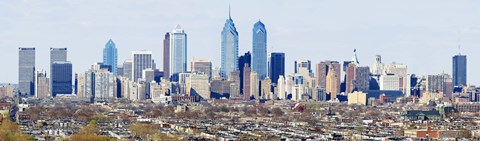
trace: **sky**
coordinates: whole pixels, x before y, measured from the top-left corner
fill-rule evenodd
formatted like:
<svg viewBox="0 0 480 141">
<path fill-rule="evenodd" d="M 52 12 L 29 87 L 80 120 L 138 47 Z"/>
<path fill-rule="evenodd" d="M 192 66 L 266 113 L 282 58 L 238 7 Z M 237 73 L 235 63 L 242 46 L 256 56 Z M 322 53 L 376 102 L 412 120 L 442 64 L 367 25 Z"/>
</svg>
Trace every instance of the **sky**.
<svg viewBox="0 0 480 141">
<path fill-rule="evenodd" d="M 468 57 L 468 83 L 480 85 L 480 61 L 480 1 L 470 0 L 449 1 L 445 0 L 408 0 L 396 1 L 374 0 L 260 0 L 210 0 L 206 1 L 194 0 L 5 0 L 0 3 L 0 63 L 4 66 L 0 71 L 0 82 L 18 83 L 18 47 L 36 47 L 36 68 L 49 71 L 49 47 L 68 47 L 68 60 L 72 62 L 74 73 L 86 71 L 93 63 L 102 61 L 102 51 L 109 38 L 116 43 L 118 50 L 118 64 L 122 64 L 124 60 L 131 58 L 131 50 L 149 50 L 153 52 L 153 57 L 157 63 L 157 68 L 162 69 L 163 39 L 166 32 L 172 31 L 178 23 L 188 35 L 188 58 L 207 58 L 212 60 L 214 66 L 220 66 L 221 31 L 228 16 L 228 7 L 231 6 L 231 16 L 239 33 L 239 55 L 252 50 L 252 25 L 260 19 L 265 25 L 268 33 L 268 52 L 286 52 L 286 73 L 292 73 L 294 61 L 300 59 L 309 59 L 315 64 L 324 60 L 346 61 L 352 58 L 354 49 L 356 49 L 361 66 L 372 66 L 376 54 L 382 55 L 383 63 L 400 63 L 408 65 L 408 73 L 418 75 L 452 73 L 452 56 L 461 53 Z"/>
</svg>

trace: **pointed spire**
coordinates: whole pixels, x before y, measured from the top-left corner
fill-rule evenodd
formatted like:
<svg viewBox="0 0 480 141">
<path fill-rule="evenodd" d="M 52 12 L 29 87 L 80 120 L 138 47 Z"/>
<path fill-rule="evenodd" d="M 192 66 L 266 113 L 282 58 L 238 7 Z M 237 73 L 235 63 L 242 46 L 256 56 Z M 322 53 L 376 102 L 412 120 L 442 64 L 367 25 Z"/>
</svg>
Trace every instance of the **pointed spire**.
<svg viewBox="0 0 480 141">
<path fill-rule="evenodd" d="M 231 7 L 229 3 L 229 19 L 231 19 Z"/>
<path fill-rule="evenodd" d="M 352 58 L 352 63 L 357 64 L 358 66 L 359 62 L 356 54 L 356 49 L 354 49 L 354 54 Z"/>
<path fill-rule="evenodd" d="M 181 27 L 178 23 L 175 28 L 176 29 L 181 29 Z"/>
</svg>

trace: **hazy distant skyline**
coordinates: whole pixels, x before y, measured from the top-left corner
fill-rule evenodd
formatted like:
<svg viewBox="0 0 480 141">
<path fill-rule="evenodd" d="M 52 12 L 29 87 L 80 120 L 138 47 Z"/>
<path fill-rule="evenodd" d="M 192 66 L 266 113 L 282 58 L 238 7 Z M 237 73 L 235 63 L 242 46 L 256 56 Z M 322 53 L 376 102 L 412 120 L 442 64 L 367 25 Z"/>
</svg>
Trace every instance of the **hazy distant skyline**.
<svg viewBox="0 0 480 141">
<path fill-rule="evenodd" d="M 461 53 L 467 55 L 468 65 L 468 84 L 480 84 L 480 62 L 480 1 L 461 0 L 457 1 L 417 0 L 392 1 L 376 0 L 357 1 L 353 0 L 339 1 L 308 0 L 304 1 L 272 0 L 259 1 L 251 0 L 234 1 L 214 0 L 205 1 L 179 0 L 172 1 L 148 0 L 136 1 L 128 0 L 55 0 L 50 1 L 20 0 L 16 1 L 3 1 L 0 7 L 0 57 L 3 66 L 0 82 L 18 83 L 18 47 L 36 47 L 36 70 L 43 69 L 49 71 L 49 47 L 68 47 L 68 61 L 72 61 L 74 73 L 87 71 L 93 63 L 102 61 L 102 51 L 108 40 L 112 39 L 118 49 L 118 64 L 122 64 L 124 60 L 131 58 L 131 50 L 148 50 L 153 52 L 153 57 L 159 69 L 163 70 L 163 40 L 165 33 L 171 31 L 178 23 L 188 35 L 188 62 L 194 57 L 211 59 L 214 66 L 220 66 L 221 37 L 220 33 L 227 18 L 229 3 L 231 7 L 231 15 L 239 34 L 239 55 L 252 50 L 252 25 L 260 19 L 265 25 L 268 33 L 268 52 L 286 52 L 286 74 L 292 73 L 294 59 L 310 59 L 314 65 L 323 60 L 335 60 L 340 62 L 351 60 L 355 47 L 362 66 L 372 66 L 376 54 L 380 54 L 384 63 L 398 62 L 408 65 L 408 73 L 414 73 L 418 75 L 446 73 L 452 74 L 452 56 L 458 54 L 458 31 L 461 36 Z"/>
</svg>

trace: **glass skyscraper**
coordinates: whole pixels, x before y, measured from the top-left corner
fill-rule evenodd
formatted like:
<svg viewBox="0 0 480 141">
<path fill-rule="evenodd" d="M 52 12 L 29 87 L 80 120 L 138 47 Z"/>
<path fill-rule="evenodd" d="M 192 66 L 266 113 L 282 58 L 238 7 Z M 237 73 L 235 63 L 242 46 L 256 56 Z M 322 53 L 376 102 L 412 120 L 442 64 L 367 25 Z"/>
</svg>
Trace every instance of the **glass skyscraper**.
<svg viewBox="0 0 480 141">
<path fill-rule="evenodd" d="M 182 73 L 187 71 L 187 35 L 184 31 L 180 26 L 181 25 L 177 25 L 174 30 L 170 33 L 170 47 L 169 51 L 170 53 L 169 57 L 170 65 L 169 69 L 170 76 L 174 75 L 178 75 L 178 73 Z"/>
<path fill-rule="evenodd" d="M 58 94 L 72 94 L 72 88 L 73 90 L 72 83 L 72 65 L 70 62 L 64 61 L 56 61 L 52 64 L 52 68 L 51 73 L 54 75 L 51 75 L 52 85 L 52 96 L 54 97 Z"/>
<path fill-rule="evenodd" d="M 453 64 L 452 70 L 453 72 L 453 85 L 456 86 L 466 86 L 467 84 L 467 57 L 464 55 L 456 55 L 452 58 Z"/>
<path fill-rule="evenodd" d="M 19 48 L 19 81 L 18 79 L 19 87 L 19 92 L 23 95 L 28 95 L 26 96 L 34 95 L 35 89 L 34 90 L 35 74 L 35 48 Z"/>
<path fill-rule="evenodd" d="M 103 63 L 104 65 L 108 65 L 110 67 L 109 69 L 116 77 L 117 73 L 117 65 L 117 49 L 115 43 L 110 39 L 106 44 L 104 49 L 103 50 Z"/>
<path fill-rule="evenodd" d="M 253 41 L 253 47 L 252 52 L 253 50 L 252 67 L 251 66 L 252 70 L 253 71 L 257 72 L 259 80 L 263 80 L 266 76 L 267 78 L 267 68 L 268 70 L 267 63 L 267 33 L 265 27 L 265 25 L 260 21 L 259 21 L 254 24 L 253 33 L 253 38 L 252 43 Z"/>
<path fill-rule="evenodd" d="M 220 73 L 221 77 L 227 79 L 229 74 L 234 71 L 239 69 L 238 68 L 238 33 L 236 30 L 233 20 L 231 19 L 230 12 L 229 13 L 229 18 L 227 19 L 225 24 L 221 33 L 221 68 Z"/>
<path fill-rule="evenodd" d="M 67 48 L 50 48 L 50 77 L 52 77 L 50 80 L 50 93 L 51 91 L 53 95 L 53 88 L 52 90 L 53 85 L 53 66 L 54 62 L 63 62 L 67 61 Z"/>
<path fill-rule="evenodd" d="M 274 83 L 276 84 L 278 80 L 280 75 L 285 76 L 285 53 L 271 53 L 270 60 L 270 68 L 269 75 L 272 81 L 272 83 Z"/>
</svg>

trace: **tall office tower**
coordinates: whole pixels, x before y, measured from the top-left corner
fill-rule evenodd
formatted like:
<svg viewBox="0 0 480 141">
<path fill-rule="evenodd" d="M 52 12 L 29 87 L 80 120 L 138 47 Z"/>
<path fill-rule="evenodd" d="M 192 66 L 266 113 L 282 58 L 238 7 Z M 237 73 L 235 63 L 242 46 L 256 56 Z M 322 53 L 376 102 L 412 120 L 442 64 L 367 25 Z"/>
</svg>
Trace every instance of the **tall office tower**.
<svg viewBox="0 0 480 141">
<path fill-rule="evenodd" d="M 317 85 L 327 90 L 327 94 L 328 92 L 327 86 L 327 76 L 329 73 L 333 73 L 333 76 L 331 77 L 335 77 L 337 80 L 334 81 L 337 83 L 338 83 L 338 90 L 340 90 L 341 76 L 341 67 L 340 63 L 336 61 L 332 61 L 326 60 L 327 61 L 323 61 L 318 64 L 317 64 L 316 68 L 317 76 L 316 75 L 317 81 Z M 333 72 L 330 72 L 330 68 L 332 68 Z M 333 81 L 334 80 L 330 81 L 333 82 Z M 335 85 L 337 85 L 336 83 Z"/>
<path fill-rule="evenodd" d="M 177 25 L 174 30 L 170 33 L 170 47 L 169 52 L 170 50 L 169 61 L 170 61 L 169 66 L 170 64 L 169 71 L 170 77 L 172 77 L 172 75 L 176 75 L 179 73 L 183 73 L 187 71 L 187 35 L 184 31 L 180 26 L 181 25 Z"/>
<path fill-rule="evenodd" d="M 133 80 L 132 78 L 133 68 L 132 64 L 133 64 L 132 60 L 128 59 L 124 61 L 123 66 L 123 76 L 131 80 Z"/>
<path fill-rule="evenodd" d="M 278 79 L 276 85 L 277 83 L 277 89 L 276 93 L 277 91 L 276 96 L 280 99 L 285 99 L 287 98 L 286 91 L 286 81 L 284 76 L 282 75 L 280 75 Z"/>
<path fill-rule="evenodd" d="M 50 82 L 48 78 L 47 77 L 47 72 L 44 70 L 40 70 L 36 72 L 36 77 L 35 82 L 36 80 L 35 87 L 35 97 L 40 98 L 47 98 L 49 95 L 49 84 Z"/>
<path fill-rule="evenodd" d="M 252 95 L 255 99 L 259 99 L 260 98 L 259 93 L 259 83 L 258 74 L 256 72 L 252 71 L 250 73 L 250 98 Z"/>
<path fill-rule="evenodd" d="M 370 80 L 370 70 L 368 66 L 357 67 L 356 69 L 355 84 L 354 89 L 358 91 L 364 91 L 369 90 Z"/>
<path fill-rule="evenodd" d="M 52 86 L 53 88 L 53 77 L 52 79 L 53 74 L 52 71 L 53 63 L 57 61 L 63 62 L 67 61 L 67 48 L 50 48 L 50 80 L 50 92 L 53 93 Z"/>
<path fill-rule="evenodd" d="M 244 82 L 240 82 L 243 83 L 242 86 L 241 90 L 243 90 L 243 92 L 240 92 L 243 94 L 243 98 L 246 100 L 250 100 L 251 93 L 250 88 L 251 88 L 250 84 L 251 80 L 251 70 L 249 66 L 249 64 L 244 64 L 243 75 L 243 79 L 240 80 Z"/>
<path fill-rule="evenodd" d="M 452 77 L 448 74 L 443 74 L 444 78 L 444 86 L 443 91 L 446 97 L 447 95 L 448 97 L 453 99 L 453 90 L 454 86 L 453 85 L 453 81 Z"/>
<path fill-rule="evenodd" d="M 453 69 L 453 85 L 456 86 L 467 86 L 467 59 L 466 55 L 462 55 L 458 54 L 460 55 L 455 55 L 452 59 L 453 63 L 452 71 Z"/>
<path fill-rule="evenodd" d="M 103 70 L 96 71 L 94 74 L 95 78 L 94 85 L 95 85 L 94 90 L 94 100 L 97 102 L 102 102 L 106 101 L 111 98 L 115 98 L 116 96 L 116 80 L 114 74 L 110 72 L 105 69 L 101 69 Z"/>
<path fill-rule="evenodd" d="M 250 52 L 246 52 L 245 54 L 239 57 L 238 64 L 240 66 L 238 66 L 240 73 L 240 93 L 244 93 L 243 85 L 244 83 L 243 84 L 244 78 L 244 70 L 245 64 L 248 64 L 248 66 L 251 66 L 251 54 Z"/>
<path fill-rule="evenodd" d="M 393 75 L 397 76 L 399 80 L 398 81 L 398 89 L 396 90 L 400 90 L 405 93 L 408 90 L 406 86 L 407 84 L 406 80 L 408 75 L 407 74 L 407 65 L 401 64 L 399 64 L 394 62 L 390 64 L 384 65 L 383 73 L 385 73 L 380 77 L 383 77 L 383 75 Z"/>
<path fill-rule="evenodd" d="M 51 73 L 54 74 L 51 76 L 52 86 L 51 85 L 52 89 L 51 93 L 54 98 L 57 94 L 72 94 L 72 66 L 71 62 L 61 61 L 54 61 L 52 65 L 52 69 Z"/>
<path fill-rule="evenodd" d="M 112 73 L 116 76 L 118 73 L 117 66 L 117 49 L 115 43 L 110 39 L 106 44 L 104 49 L 103 52 L 103 64 L 109 66 Z"/>
<path fill-rule="evenodd" d="M 270 60 L 270 64 L 269 75 L 270 79 L 271 77 L 272 83 L 277 83 L 278 80 L 280 76 L 284 76 L 285 74 L 285 53 L 283 53 L 273 52 L 275 53 L 271 53 Z"/>
<path fill-rule="evenodd" d="M 238 70 L 238 32 L 237 32 L 233 21 L 230 15 L 230 8 L 229 11 L 229 18 L 227 19 L 225 24 L 221 33 L 221 67 L 220 74 L 222 78 L 227 79 L 229 74 L 233 71 Z"/>
<path fill-rule="evenodd" d="M 383 73 L 384 63 L 383 65 L 381 55 L 376 55 L 375 60 L 375 61 L 372 67 L 371 72 L 374 75 L 381 75 Z"/>
<path fill-rule="evenodd" d="M 252 50 L 253 54 L 252 63 L 252 71 L 253 71 L 257 72 L 259 80 L 263 80 L 268 75 L 267 68 L 268 70 L 267 61 L 267 32 L 265 28 L 265 25 L 260 21 L 259 21 L 254 24 L 253 32 L 253 36 L 252 43 L 253 41 Z"/>
<path fill-rule="evenodd" d="M 30 96 L 35 94 L 35 83 L 34 85 L 35 79 L 35 48 L 19 48 L 19 73 L 18 71 L 19 77 L 18 76 L 19 80 L 18 79 L 19 86 L 18 90 L 21 95 L 26 96 Z"/>
<path fill-rule="evenodd" d="M 131 79 L 132 77 L 134 82 L 138 82 L 138 79 L 142 78 L 142 72 L 143 70 L 148 68 L 152 68 L 152 52 L 150 51 L 133 51 L 132 54 L 133 61 L 132 62 L 132 74 Z"/>
<path fill-rule="evenodd" d="M 167 32 L 163 41 L 163 46 L 164 44 L 163 51 L 163 67 L 164 75 L 164 79 L 169 80 L 170 80 L 170 72 L 169 74 L 170 68 L 170 38 L 170 34 L 171 33 Z"/>
<path fill-rule="evenodd" d="M 199 96 L 203 99 L 209 99 L 211 98 L 210 95 L 211 94 L 210 87 L 209 75 L 206 74 L 202 72 L 198 73 L 192 73 L 187 79 L 187 94 L 190 96 Z"/>
<path fill-rule="evenodd" d="M 336 96 L 339 92 L 340 94 L 340 77 L 339 73 L 340 69 L 340 65 L 339 64 L 335 64 L 339 66 L 334 66 L 334 64 L 331 64 L 327 67 L 328 69 L 325 81 L 325 87 L 320 87 L 325 89 L 326 93 L 330 94 L 331 99 L 336 99 Z M 319 73 L 318 75 L 320 75 Z"/>
<path fill-rule="evenodd" d="M 207 59 L 203 59 L 193 58 L 191 62 L 191 72 L 203 73 L 209 77 L 209 80 L 211 80 L 212 72 L 212 63 L 211 61 Z"/>
</svg>

